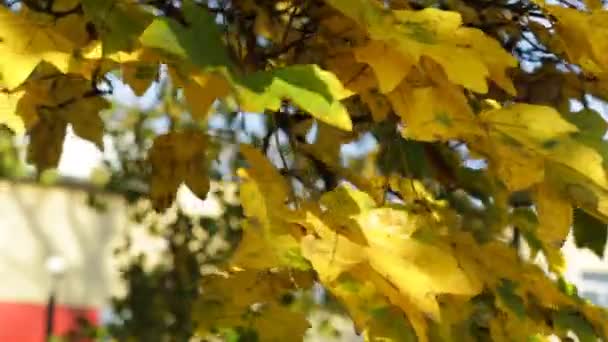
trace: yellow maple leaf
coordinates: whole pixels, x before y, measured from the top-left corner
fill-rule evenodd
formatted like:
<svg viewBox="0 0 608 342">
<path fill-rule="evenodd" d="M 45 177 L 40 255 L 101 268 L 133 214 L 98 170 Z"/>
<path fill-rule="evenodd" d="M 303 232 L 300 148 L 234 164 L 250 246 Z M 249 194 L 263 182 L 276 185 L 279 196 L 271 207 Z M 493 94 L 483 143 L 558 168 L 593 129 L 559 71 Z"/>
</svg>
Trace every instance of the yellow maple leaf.
<svg viewBox="0 0 608 342">
<path fill-rule="evenodd" d="M 608 71 L 608 59 L 605 52 L 608 47 L 608 12 L 601 10 L 595 10 L 591 12 L 583 12 L 576 9 L 560 7 L 560 6 L 549 5 L 544 7 L 547 11 L 557 18 L 556 28 L 565 50 L 572 63 L 578 64 L 586 70 L 593 73 L 600 73 Z"/>
<path fill-rule="evenodd" d="M 554 187 L 550 184 L 544 182 L 537 185 L 535 194 L 536 200 L 536 207 L 538 214 L 539 225 L 537 234 L 539 238 L 545 246 L 545 253 L 550 264 L 550 266 L 558 271 L 562 271 L 565 266 L 563 258 L 560 251 L 567 237 L 573 222 L 573 210 L 572 205 L 569 200 L 560 193 L 558 188 Z"/>
<path fill-rule="evenodd" d="M 373 71 L 366 64 L 357 62 L 351 50 L 343 52 L 337 51 L 329 57 L 325 62 L 327 64 L 328 70 L 332 71 L 344 84 L 346 88 L 358 93 L 375 88 L 377 83 Z"/>
<path fill-rule="evenodd" d="M 506 186 L 510 190 L 515 191 L 525 189 L 542 181 L 545 176 L 545 160 L 532 151 L 528 150 L 525 146 L 514 144 L 511 138 L 499 132 L 494 131 L 490 131 L 488 138 L 477 140 L 476 149 L 486 155 L 490 163 L 490 168 Z"/>
<path fill-rule="evenodd" d="M 324 210 L 322 217 L 324 221 L 331 226 L 342 235 L 354 242 L 361 245 L 366 245 L 367 243 L 358 220 L 358 216 L 377 206 L 374 200 L 368 193 L 356 189 L 349 185 L 345 184 L 341 184 L 333 190 L 322 195 L 319 201 Z"/>
<path fill-rule="evenodd" d="M 230 264 L 237 267 L 245 269 L 270 269 L 278 267 L 287 267 L 306 270 L 310 267 L 300 254 L 300 246 L 293 236 L 286 234 L 270 234 L 249 221 L 245 220 L 242 223 L 243 236 L 230 260 Z"/>
<path fill-rule="evenodd" d="M 260 340 L 272 342 L 279 342 L 288 340 L 292 338 L 301 339 L 309 325 L 304 314 L 293 309 L 281 299 L 288 295 L 299 286 L 310 286 L 311 279 L 305 274 L 297 274 L 285 272 L 275 272 L 241 271 L 227 274 L 212 275 L 205 277 L 201 283 L 202 293 L 194 304 L 193 316 L 197 324 L 196 328 L 199 334 L 211 332 L 218 328 L 228 328 L 238 326 L 246 326 L 254 329 L 259 335 Z"/>
<path fill-rule="evenodd" d="M 276 220 L 280 222 L 284 221 L 287 201 L 290 193 L 289 187 L 283 178 L 276 169 L 259 151 L 252 147 L 242 144 L 240 150 L 249 165 L 249 168 L 239 170 L 239 175 L 244 181 L 241 186 L 240 195 L 241 202 L 243 205 L 245 216 L 255 218 L 269 229 L 285 229 L 283 228 L 274 226 L 270 223 Z"/>
<path fill-rule="evenodd" d="M 368 244 L 383 250 L 398 253 L 409 246 L 408 238 L 421 226 L 428 222 L 424 217 L 410 213 L 403 209 L 399 209 L 383 207 L 368 210 L 355 216 L 355 221 L 361 228 Z"/>
<path fill-rule="evenodd" d="M 231 89 L 230 85 L 225 78 L 215 73 L 206 73 L 196 72 L 187 77 L 179 76 L 177 72 L 172 72 L 178 85 L 182 87 L 184 91 L 184 95 L 189 106 L 193 117 L 198 120 L 206 118 L 215 100 L 222 98 L 230 94 Z"/>
<path fill-rule="evenodd" d="M 452 254 L 451 247 L 438 241 L 433 245 L 415 240 L 412 236 L 418 226 L 428 223 L 422 216 L 391 208 L 373 208 L 373 200 L 358 195 L 342 214 L 338 210 L 338 215 L 345 218 L 351 216 L 363 232 L 366 242 L 357 243 L 345 237 L 330 224 L 339 220 L 324 221 L 319 214 L 307 210 L 300 222 L 310 233 L 302 241 L 302 253 L 310 261 L 324 283 L 330 285 L 343 274 L 352 270 L 367 262 L 372 267 L 367 270 L 369 278 L 387 296 L 393 296 L 392 303 L 399 306 L 410 303 L 407 310 L 413 310 L 411 305 L 434 319 L 439 319 L 439 306 L 436 299 L 437 295 L 449 293 L 453 294 L 472 295 L 477 294 L 481 289 L 478 282 L 472 280 L 460 268 L 457 260 Z M 334 194 L 335 199 L 349 197 L 343 190 L 342 195 Z M 325 203 L 333 203 L 326 197 Z M 328 211 L 327 216 L 331 215 L 333 211 Z"/>
<path fill-rule="evenodd" d="M 28 18 L 27 12 L 23 10 L 18 13 L 12 12 L 4 7 L 0 7 L 0 58 L 7 62 L 0 64 L 0 84 L 10 89 L 16 88 L 25 81 L 40 62 L 45 61 L 52 64 L 64 73 L 68 71 L 72 53 L 74 46 L 72 42 L 56 31 L 51 18 L 45 21 Z"/>
<path fill-rule="evenodd" d="M 449 246 L 439 243 L 432 245 L 427 243 L 419 242 L 414 239 L 404 239 L 401 237 L 394 237 L 395 240 L 403 239 L 404 241 L 394 243 L 399 248 L 393 248 L 389 247 L 381 248 L 381 246 L 371 243 L 368 252 L 369 259 L 375 259 L 371 255 L 381 250 L 386 254 L 378 256 L 386 262 L 385 266 L 390 266 L 389 259 L 396 261 L 395 257 L 403 259 L 402 263 L 396 262 L 392 267 L 398 267 L 402 266 L 404 262 L 408 263 L 431 280 L 433 284 L 426 289 L 436 294 L 446 293 L 466 295 L 474 295 L 480 292 L 481 288 L 464 273 L 460 267 L 457 260 L 452 254 L 452 250 Z M 408 282 L 404 282 L 402 286 L 407 286 Z"/>
<path fill-rule="evenodd" d="M 584 0 L 585 6 L 586 4 L 587 9 L 592 10 L 601 10 L 603 7 L 603 2 L 600 0 Z"/>
<path fill-rule="evenodd" d="M 402 291 L 394 282 L 403 279 L 396 279 L 388 278 L 374 271 L 371 267 L 368 267 L 357 270 L 362 278 L 371 281 L 380 293 L 387 297 L 392 304 L 398 307 L 405 313 L 412 325 L 420 342 L 425 342 L 429 341 L 429 331 L 427 322 L 427 318 L 438 318 L 438 316 L 434 317 L 430 311 L 423 311 L 422 308 L 426 307 L 431 310 L 439 309 L 435 297 L 429 292 L 419 289 L 419 286 L 411 290 L 417 290 L 427 297 L 419 297 L 417 302 L 410 300 L 409 296 Z"/>
<path fill-rule="evenodd" d="M 357 48 L 354 53 L 357 61 L 369 64 L 374 71 L 378 81 L 379 89 L 382 93 L 390 93 L 406 77 L 415 62 L 406 56 L 396 51 L 385 42 L 372 40 L 362 47 Z"/>
<path fill-rule="evenodd" d="M 516 104 L 505 108 L 492 110 L 481 113 L 480 117 L 488 129 L 503 133 L 503 142 L 518 147 L 522 147 L 550 161 L 564 165 L 575 170 L 603 188 L 608 188 L 608 181 L 603 165 L 603 158 L 596 150 L 573 139 L 570 135 L 579 131 L 577 127 L 563 118 L 556 110 L 550 107 L 524 104 Z"/>
<path fill-rule="evenodd" d="M 426 314 L 435 319 L 439 319 L 439 307 L 435 297 L 440 294 L 450 293 L 454 294 L 473 295 L 478 293 L 481 289 L 477 283 L 469 278 L 461 269 L 449 246 L 439 243 L 432 245 L 415 240 L 411 235 L 416 229 L 418 224 L 424 223 L 424 219 L 416 219 L 416 215 L 401 211 L 388 208 L 378 208 L 360 214 L 357 222 L 361 225 L 369 246 L 365 248 L 367 259 L 372 269 L 379 274 L 383 281 L 399 289 L 400 293 Z"/>
<path fill-rule="evenodd" d="M 595 216 L 599 217 L 603 220 L 608 220 L 608 189 L 601 185 L 596 183 L 585 175 L 565 165 L 553 163 L 546 167 L 545 174 L 545 179 L 553 185 L 558 188 L 560 192 L 567 196 L 576 206 L 584 208 Z"/>
<path fill-rule="evenodd" d="M 309 260 L 318 274 L 321 281 L 327 284 L 331 284 L 339 275 L 365 260 L 365 254 L 360 245 L 351 242 L 342 236 L 334 232 L 333 237 L 320 239 L 312 235 L 308 235 L 301 239 L 301 243 L 302 255 Z"/>
<path fill-rule="evenodd" d="M 342 145 L 352 140 L 356 139 L 356 135 L 351 132 L 343 130 L 328 124 L 319 121 L 316 126 L 316 137 L 313 144 L 302 145 L 302 149 L 313 154 L 329 165 L 339 165 L 340 153 Z"/>
<path fill-rule="evenodd" d="M 443 67 L 449 81 L 480 93 L 486 93 L 488 89 L 486 78 L 490 78 L 507 91 L 514 93 L 513 83 L 504 75 L 505 69 L 515 67 L 518 61 L 501 48 L 499 44 L 480 30 L 462 27 L 462 19 L 459 13 L 429 8 L 417 11 L 405 10 L 386 11 L 373 3 L 362 1 L 349 2 L 342 0 L 331 0 L 329 3 L 366 28 L 371 38 L 382 44 L 374 43 L 360 54 L 375 70 L 382 85 L 382 89 L 391 89 L 396 83 L 397 75 L 403 74 L 403 70 L 396 71 L 396 75 L 386 74 L 387 68 L 381 65 L 385 60 L 385 55 L 389 56 L 388 63 L 404 66 L 418 63 L 421 57 L 427 56 Z M 373 53 L 389 47 L 396 52 L 381 54 Z M 403 58 L 395 58 L 395 53 L 402 54 Z"/>
<path fill-rule="evenodd" d="M 352 274 L 347 274 L 340 276 L 334 283 L 329 285 L 328 289 L 342 301 L 352 314 L 353 319 L 355 324 L 358 328 L 363 329 L 370 317 L 369 312 L 376 307 L 386 305 L 387 301 L 383 297 L 378 291 L 372 282 L 366 279 L 357 279 L 356 275 L 360 273 L 358 268 Z"/>
<path fill-rule="evenodd" d="M 459 87 L 445 82 L 432 86 L 414 87 L 405 82 L 387 95 L 396 113 L 403 119 L 405 126 L 402 133 L 405 137 L 425 141 L 445 141 L 451 139 L 459 139 L 482 134 L 481 126 L 472 112 L 462 91 Z"/>
</svg>

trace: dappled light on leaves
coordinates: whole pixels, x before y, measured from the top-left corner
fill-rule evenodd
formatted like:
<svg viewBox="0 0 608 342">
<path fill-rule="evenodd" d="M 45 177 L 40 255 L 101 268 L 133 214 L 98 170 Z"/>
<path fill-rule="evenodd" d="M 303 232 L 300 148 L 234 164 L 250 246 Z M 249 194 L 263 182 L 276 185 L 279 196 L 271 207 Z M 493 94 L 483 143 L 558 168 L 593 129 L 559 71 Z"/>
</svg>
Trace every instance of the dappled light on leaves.
<svg viewBox="0 0 608 342">
<path fill-rule="evenodd" d="M 27 134 L 26 160 L 41 171 L 59 166 L 67 129 L 102 150 L 108 146 L 123 153 L 107 164 L 114 170 L 107 187 L 135 184 L 128 192 L 149 199 L 150 210 L 165 214 L 175 210 L 177 191 L 191 191 L 203 207 L 225 189 L 216 184 L 231 183 L 237 188 L 231 204 L 217 209 L 232 218 L 220 230 L 213 218 L 192 229 L 170 247 L 183 257 L 192 237 L 227 231 L 231 241 L 213 248 L 226 252 L 199 269 L 175 257 L 176 274 L 183 278 L 188 266 L 193 274 L 187 314 L 197 322 L 187 333 L 198 337 L 212 335 L 235 340 L 282 341 L 303 340 L 309 327 L 304 304 L 294 305 L 314 288 L 322 287 L 335 311 L 351 317 L 357 333 L 367 341 L 541 341 L 553 334 L 561 338 L 574 334 L 582 341 L 607 340 L 607 312 L 581 299 L 562 275 L 569 263 L 560 250 L 570 235 L 577 246 L 602 256 L 608 239 L 608 151 L 605 101 L 608 97 L 608 15 L 601 1 L 381 1 L 377 0 L 253 1 L 171 1 L 73 0 L 65 1 L 15 1 L 0 7 L 0 124 L 22 139 Z M 128 86 L 129 100 L 120 92 Z"/>
</svg>

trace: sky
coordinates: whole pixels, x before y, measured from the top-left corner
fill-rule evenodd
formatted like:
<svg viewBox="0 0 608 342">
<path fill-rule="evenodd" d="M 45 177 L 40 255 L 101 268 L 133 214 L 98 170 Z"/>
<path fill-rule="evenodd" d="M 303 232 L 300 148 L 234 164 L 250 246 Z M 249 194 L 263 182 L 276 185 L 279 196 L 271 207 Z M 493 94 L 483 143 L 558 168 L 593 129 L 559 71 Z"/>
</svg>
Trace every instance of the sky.
<svg viewBox="0 0 608 342">
<path fill-rule="evenodd" d="M 72 178 L 87 179 L 95 168 L 101 165 L 103 160 L 103 154 L 94 144 L 75 135 L 72 129 L 68 128 L 63 147 L 63 152 L 58 167 L 58 174 Z M 134 108 L 139 108 L 143 109 L 151 107 L 156 102 L 156 85 L 151 86 L 142 97 L 137 97 L 129 86 L 121 82 L 116 78 L 110 76 L 114 92 L 108 99 L 121 105 Z M 104 138 L 104 149 L 112 148 Z"/>
</svg>

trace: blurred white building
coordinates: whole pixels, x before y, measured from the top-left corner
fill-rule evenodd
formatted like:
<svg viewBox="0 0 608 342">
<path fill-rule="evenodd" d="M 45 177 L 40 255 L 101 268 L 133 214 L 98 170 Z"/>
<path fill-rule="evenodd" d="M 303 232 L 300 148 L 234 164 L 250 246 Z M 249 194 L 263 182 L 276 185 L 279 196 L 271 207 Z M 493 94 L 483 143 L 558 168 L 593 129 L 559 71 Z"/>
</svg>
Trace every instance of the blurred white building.
<svg viewBox="0 0 608 342">
<path fill-rule="evenodd" d="M 111 296 L 120 295 L 124 289 L 120 280 L 119 267 L 121 261 L 114 257 L 114 250 L 121 244 L 127 232 L 133 239 L 132 253 L 145 253 L 149 262 L 160 262 L 161 252 L 166 246 L 163 239 L 149 235 L 146 229 L 128 220 L 128 208 L 123 198 L 115 194 L 97 191 L 89 187 L 75 183 L 65 183 L 55 186 L 45 186 L 32 183 L 14 183 L 0 180 L 0 342 L 39 342 L 44 340 L 48 300 L 52 290 L 56 293 L 56 306 L 54 324 L 54 333 L 62 334 L 75 327 L 77 317 L 82 315 L 94 322 L 99 322 Z M 212 216 L 220 214 L 223 208 L 212 193 L 205 202 L 197 198 L 183 186 L 178 193 L 178 203 L 183 210 L 192 215 Z M 103 208 L 94 209 L 90 204 L 90 194 L 96 194 Z"/>
<path fill-rule="evenodd" d="M 598 305 L 603 306 L 608 308 L 608 247 L 605 251 L 603 260 L 587 249 L 577 249 L 571 236 L 564 245 L 563 249 L 567 262 L 567 266 L 565 278 L 577 286 L 579 294 L 580 295 Z"/>
<path fill-rule="evenodd" d="M 105 211 L 97 211 L 87 204 L 88 196 L 86 189 L 75 186 L 43 186 L 25 183 L 13 183 L 1 181 L 0 189 L 0 341 L 44 341 L 48 299 L 53 288 L 56 294 L 56 305 L 54 327 L 55 332 L 66 332 L 75 326 L 75 321 L 80 314 L 93 321 L 98 321 L 99 310 L 105 303 L 110 294 L 118 289 L 118 272 L 112 257 L 112 250 L 120 231 L 126 227 L 126 208 L 121 198 L 114 195 L 104 194 Z"/>
</svg>

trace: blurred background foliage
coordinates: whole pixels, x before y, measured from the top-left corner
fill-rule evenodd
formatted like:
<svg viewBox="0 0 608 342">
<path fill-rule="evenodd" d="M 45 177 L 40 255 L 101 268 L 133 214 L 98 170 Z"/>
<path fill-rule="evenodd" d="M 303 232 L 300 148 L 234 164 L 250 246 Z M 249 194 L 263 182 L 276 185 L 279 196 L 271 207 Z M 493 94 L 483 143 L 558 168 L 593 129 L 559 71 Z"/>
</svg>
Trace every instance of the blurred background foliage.
<svg viewBox="0 0 608 342">
<path fill-rule="evenodd" d="M 90 183 L 95 187 L 123 195 L 131 204 L 131 221 L 145 228 L 146 233 L 163 241 L 166 247 L 159 258 L 161 262 L 150 264 L 147 256 L 132 251 L 132 237 L 125 236 L 124 243 L 116 252 L 116 258 L 123 260 L 122 273 L 127 289 L 124 297 L 112 299 L 113 318 L 108 325 L 97 328 L 84 325 L 76 335 L 124 341 L 187 341 L 195 336 L 195 303 L 201 295 L 199 284 L 205 276 L 224 264 L 241 237 L 240 220 L 242 212 L 233 189 L 225 189 L 224 184 L 235 182 L 236 169 L 244 163 L 237 152 L 239 143 L 248 143 L 259 147 L 278 164 L 288 163 L 294 167 L 281 169 L 291 176 L 296 190 L 310 192 L 311 198 L 335 187 L 343 171 L 333 169 L 326 160 L 339 160 L 353 174 L 365 174 L 378 167 L 381 173 L 426 180 L 434 179 L 445 185 L 457 184 L 477 199 L 488 204 L 486 212 L 479 212 L 468 197 L 448 190 L 441 193 L 466 219 L 478 220 L 480 228 L 489 224 L 493 209 L 483 172 L 460 165 L 461 159 L 472 159 L 464 146 L 457 144 L 431 144 L 403 139 L 395 128 L 398 120 L 394 114 L 380 124 L 372 120 L 369 105 L 357 97 L 348 100 L 357 133 L 346 133 L 310 119 L 287 104 L 279 113 L 254 114 L 238 112 L 230 101 L 216 103 L 214 114 L 205 122 L 197 121 L 191 114 L 183 92 L 175 86 L 165 70 L 161 69 L 152 87 L 139 94 L 147 99 L 146 105 L 125 104 L 123 99 L 126 86 L 120 82 L 120 70 L 107 75 L 105 86 L 111 89 L 112 107 L 103 113 L 105 127 L 103 164 L 91 174 Z M 586 80 L 576 77 L 576 71 L 546 47 L 553 43 L 538 26 L 515 19 L 533 15 L 537 9 L 530 1 L 411 0 L 386 2 L 393 7 L 436 7 L 460 12 L 467 26 L 480 28 L 497 39 L 522 62 L 522 68 L 513 71 L 519 101 L 569 108 L 574 98 L 577 105 L 590 109 L 594 94 L 603 95 Z M 210 218 L 188 213 L 175 206 L 162 215 L 156 213 L 145 199 L 150 171 L 145 159 L 155 137 L 172 129 L 189 127 L 206 131 L 212 142 L 208 151 L 211 162 L 210 177 L 216 186 L 212 189 L 222 208 L 220 216 Z M 239 42 L 254 42 L 265 32 L 280 31 L 287 8 L 278 8 L 273 1 L 240 1 L 218 0 L 209 5 L 222 14 L 224 21 L 222 28 L 227 36 L 237 36 Z M 353 340 L 354 332 L 341 307 L 318 286 L 293 293 L 284 303 L 310 316 L 313 327 L 306 336 L 308 340 Z M 293 51 L 281 51 L 270 45 L 257 44 L 249 60 L 251 67 L 262 68 L 273 58 L 314 59 L 314 54 L 304 50 L 307 40 L 318 31 L 316 1 L 308 1 L 291 21 L 299 21 Z M 18 181 L 63 182 L 54 170 L 38 175 L 26 161 L 27 139 L 18 141 L 8 129 L 0 126 L 0 177 Z M 258 341 L 258 332 L 250 327 L 238 326 L 197 340 Z M 148 1 L 166 15 L 179 16 L 179 8 L 173 5 L 174 1 Z M 103 211 L 103 199 L 92 196 L 90 203 Z M 490 89 L 489 98 L 506 98 L 498 89 Z M 478 238 L 483 239 L 494 232 L 479 229 Z M 513 203 L 526 204 L 529 198 L 512 198 Z M 302 148 L 296 151 L 294 141 Z"/>
</svg>

